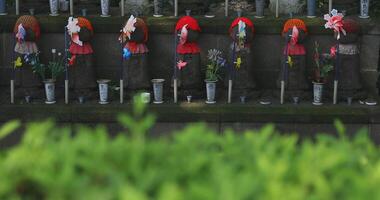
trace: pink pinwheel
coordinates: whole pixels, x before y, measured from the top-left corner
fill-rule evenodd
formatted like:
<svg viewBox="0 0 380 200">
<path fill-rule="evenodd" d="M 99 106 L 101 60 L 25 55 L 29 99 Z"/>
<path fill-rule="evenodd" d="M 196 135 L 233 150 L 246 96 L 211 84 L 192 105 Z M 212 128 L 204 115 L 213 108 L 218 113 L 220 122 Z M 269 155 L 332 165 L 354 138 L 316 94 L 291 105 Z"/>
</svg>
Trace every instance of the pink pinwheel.
<svg viewBox="0 0 380 200">
<path fill-rule="evenodd" d="M 188 24 L 187 24 L 183 26 L 181 31 L 180 38 L 180 44 L 182 44 L 182 45 L 186 43 L 188 34 L 188 32 L 187 28 Z"/>
<path fill-rule="evenodd" d="M 83 42 L 79 39 L 79 34 L 77 33 L 73 33 L 72 36 L 72 41 L 80 46 L 83 46 Z"/>
<path fill-rule="evenodd" d="M 178 70 L 179 69 L 180 70 L 186 66 L 187 64 L 188 63 L 181 60 L 177 63 Z"/>
<path fill-rule="evenodd" d="M 343 17 L 344 17 L 342 13 L 338 13 L 338 11 L 334 9 L 331 12 L 331 14 L 328 14 L 324 15 L 324 19 L 327 21 L 325 25 L 326 30 L 327 29 L 331 29 L 338 34 L 337 38 L 338 40 L 340 39 L 340 35 L 341 31 L 345 36 L 346 34 L 346 32 L 343 27 Z"/>
<path fill-rule="evenodd" d="M 26 35 L 26 31 L 22 24 L 19 24 L 18 29 L 18 33 L 17 31 L 16 37 L 19 43 L 20 42 L 24 41 Z"/>
<path fill-rule="evenodd" d="M 336 46 L 332 46 L 330 49 L 330 55 L 331 57 L 335 57 L 337 52 L 337 50 Z"/>
<path fill-rule="evenodd" d="M 290 43 L 292 44 L 290 45 L 296 45 L 298 41 L 299 35 L 299 31 L 296 26 L 293 26 L 292 34 Z"/>
</svg>

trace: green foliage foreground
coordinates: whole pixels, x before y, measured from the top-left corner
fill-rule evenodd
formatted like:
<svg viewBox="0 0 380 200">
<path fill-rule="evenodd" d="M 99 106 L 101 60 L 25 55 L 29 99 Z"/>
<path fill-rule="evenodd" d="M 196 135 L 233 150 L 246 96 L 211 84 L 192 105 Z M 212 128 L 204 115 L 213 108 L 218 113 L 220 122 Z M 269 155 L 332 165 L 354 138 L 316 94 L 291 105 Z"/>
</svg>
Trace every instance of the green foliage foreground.
<svg viewBox="0 0 380 200">
<path fill-rule="evenodd" d="M 68 128 L 58 128 L 50 121 L 29 124 L 20 144 L 9 149 L 0 151 L 0 199 L 81 199 L 92 200 L 123 199 L 138 200 L 151 199 L 166 200 L 187 199 L 192 200 L 205 199 L 209 200 L 272 199 L 380 199 L 380 151 L 369 139 L 364 130 L 351 140 L 345 137 L 343 127 L 337 123 L 340 136 L 336 138 L 320 134 L 314 142 L 306 140 L 299 144 L 297 135 L 281 135 L 276 132 L 273 126 L 269 125 L 259 131 L 250 131 L 240 134 L 230 132 L 220 135 L 203 125 L 194 125 L 176 133 L 171 137 L 151 138 L 144 135 L 154 122 L 154 117 L 145 113 L 143 104 L 138 103 L 134 110 L 133 117 L 125 115 L 119 117 L 119 121 L 126 126 L 126 134 L 120 134 L 112 138 L 108 134 L 106 128 L 100 126 L 96 128 L 80 127 L 73 136 Z M 0 130 L 0 139 L 18 127 L 19 122 L 10 122 Z"/>
</svg>

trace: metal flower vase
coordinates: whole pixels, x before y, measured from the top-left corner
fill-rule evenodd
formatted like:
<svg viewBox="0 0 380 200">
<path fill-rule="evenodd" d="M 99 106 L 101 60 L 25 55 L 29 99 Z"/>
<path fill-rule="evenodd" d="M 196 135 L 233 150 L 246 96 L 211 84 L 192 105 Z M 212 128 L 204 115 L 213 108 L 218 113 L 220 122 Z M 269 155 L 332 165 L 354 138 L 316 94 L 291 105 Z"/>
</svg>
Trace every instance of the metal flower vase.
<svg viewBox="0 0 380 200">
<path fill-rule="evenodd" d="M 109 14 L 109 6 L 110 8 L 109 2 L 110 4 L 109 0 L 101 0 L 101 17 L 107 17 L 111 16 Z"/>
<path fill-rule="evenodd" d="M 51 79 L 48 79 L 44 81 L 45 89 L 46 99 L 45 103 L 48 104 L 54 104 L 56 103 L 55 98 L 55 80 Z"/>
<path fill-rule="evenodd" d="M 256 12 L 256 17 L 259 18 L 263 18 L 264 16 L 264 10 L 265 4 L 265 0 L 255 0 Z"/>
<path fill-rule="evenodd" d="M 59 0 L 49 0 L 50 10 L 50 16 L 57 16 L 60 14 L 58 13 L 59 7 Z"/>
<path fill-rule="evenodd" d="M 315 18 L 316 16 L 316 0 L 307 0 L 307 17 L 310 18 Z"/>
<path fill-rule="evenodd" d="M 152 80 L 153 86 L 154 99 L 153 103 L 156 104 L 162 104 L 163 102 L 163 85 L 165 80 L 163 79 L 154 79 Z"/>
<path fill-rule="evenodd" d="M 313 90 L 314 96 L 313 105 L 321 105 L 323 104 L 322 99 L 323 95 L 323 91 L 324 83 L 321 83 L 313 82 Z"/>
<path fill-rule="evenodd" d="M 6 0 L 0 0 L 0 15 L 7 15 L 7 13 L 6 10 L 7 12 L 6 5 Z"/>
<path fill-rule="evenodd" d="M 216 93 L 216 82 L 218 81 L 211 81 L 205 80 L 206 84 L 206 89 L 207 97 L 206 104 L 214 104 L 216 103 L 215 99 Z"/>
<path fill-rule="evenodd" d="M 97 81 L 99 89 L 99 104 L 103 104 L 102 105 L 110 103 L 108 101 L 108 96 L 109 84 L 110 80 L 102 79 Z"/>
<path fill-rule="evenodd" d="M 154 15 L 152 16 L 157 17 L 161 17 L 163 16 L 162 12 L 163 6 L 163 0 L 154 0 Z"/>
<path fill-rule="evenodd" d="M 363 18 L 369 18 L 369 7 L 370 3 L 369 1 L 371 0 L 361 0 L 360 3 L 360 16 L 358 17 Z"/>
</svg>

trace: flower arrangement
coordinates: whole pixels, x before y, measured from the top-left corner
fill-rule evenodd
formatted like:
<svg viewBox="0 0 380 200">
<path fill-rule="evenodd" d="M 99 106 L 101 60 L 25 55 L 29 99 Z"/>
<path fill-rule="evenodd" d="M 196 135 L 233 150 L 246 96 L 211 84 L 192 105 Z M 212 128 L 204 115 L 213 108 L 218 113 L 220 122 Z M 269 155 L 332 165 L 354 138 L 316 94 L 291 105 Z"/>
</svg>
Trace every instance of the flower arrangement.
<svg viewBox="0 0 380 200">
<path fill-rule="evenodd" d="M 210 49 L 208 52 L 208 57 L 209 63 L 206 68 L 206 81 L 216 81 L 221 78 L 220 75 L 220 68 L 226 65 L 226 61 L 222 56 L 222 52 L 216 49 Z"/>
<path fill-rule="evenodd" d="M 332 61 L 332 58 L 335 56 L 332 54 L 322 54 L 320 48 L 319 44 L 316 40 L 315 44 L 314 63 L 315 61 L 314 76 L 314 82 L 319 83 L 324 83 L 326 82 L 326 78 L 328 75 L 334 68 Z"/>
<path fill-rule="evenodd" d="M 35 54 L 28 54 L 24 56 L 24 62 L 32 66 L 32 69 L 34 73 L 38 74 L 41 78 L 42 80 L 51 79 L 56 80 L 58 76 L 59 76 L 64 73 L 65 69 L 65 62 L 64 64 L 65 59 L 60 52 L 56 55 L 58 55 L 58 59 L 55 59 L 55 56 L 54 56 L 52 61 L 49 61 L 48 65 L 41 63 L 39 57 L 39 53 Z M 53 50 L 53 54 L 55 55 L 55 52 Z"/>
</svg>

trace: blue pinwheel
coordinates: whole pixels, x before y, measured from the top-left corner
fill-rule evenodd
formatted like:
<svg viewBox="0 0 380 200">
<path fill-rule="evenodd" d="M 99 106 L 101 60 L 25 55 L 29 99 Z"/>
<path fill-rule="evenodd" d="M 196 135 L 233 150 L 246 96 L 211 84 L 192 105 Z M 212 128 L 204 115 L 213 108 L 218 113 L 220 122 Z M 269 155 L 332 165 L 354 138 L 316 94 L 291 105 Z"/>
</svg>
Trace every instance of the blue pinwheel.
<svg viewBox="0 0 380 200">
<path fill-rule="evenodd" d="M 126 61 L 127 60 L 132 56 L 132 54 L 128 48 L 123 48 L 123 57 Z"/>
</svg>

